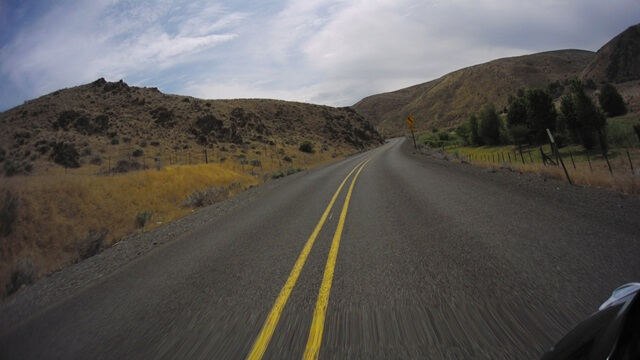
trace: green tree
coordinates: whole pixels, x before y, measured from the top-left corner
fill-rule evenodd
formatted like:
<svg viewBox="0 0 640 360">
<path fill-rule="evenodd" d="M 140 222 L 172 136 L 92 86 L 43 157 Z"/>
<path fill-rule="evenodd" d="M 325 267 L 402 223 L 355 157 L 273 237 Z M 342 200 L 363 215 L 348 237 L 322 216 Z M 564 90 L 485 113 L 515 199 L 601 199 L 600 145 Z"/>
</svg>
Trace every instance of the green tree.
<svg viewBox="0 0 640 360">
<path fill-rule="evenodd" d="M 627 113 L 626 105 L 622 97 L 614 86 L 610 84 L 604 84 L 600 90 L 598 98 L 600 105 L 605 112 L 606 112 L 608 116 L 612 117 L 624 115 Z"/>
<path fill-rule="evenodd" d="M 507 126 L 510 127 L 517 125 L 527 125 L 527 106 L 525 98 L 520 96 L 516 97 L 510 96 L 509 99 L 509 104 L 507 110 Z"/>
<path fill-rule="evenodd" d="M 522 143 L 526 142 L 529 135 L 529 130 L 527 126 L 523 124 L 519 124 L 508 127 L 509 133 L 514 142 L 518 145 L 519 152 L 522 154 Z"/>
<path fill-rule="evenodd" d="M 483 143 L 479 130 L 480 124 L 479 126 L 479 121 L 478 117 L 474 114 L 470 116 L 469 120 L 470 136 L 470 140 L 471 144 L 475 146 L 479 146 L 483 145 Z"/>
<path fill-rule="evenodd" d="M 556 126 L 557 112 L 553 103 L 553 99 L 547 90 L 541 89 L 530 89 L 525 92 L 527 115 L 527 123 L 531 133 L 535 140 L 543 143 L 546 139 L 546 129 L 548 129 L 555 133 Z"/>
<path fill-rule="evenodd" d="M 315 152 L 314 148 L 314 144 L 310 141 L 309 140 L 305 140 L 300 144 L 299 149 L 302 152 L 309 153 L 313 153 Z"/>
<path fill-rule="evenodd" d="M 561 110 L 562 118 L 575 140 L 579 140 L 586 149 L 592 149 L 596 142 L 596 135 L 600 141 L 601 148 L 605 153 L 607 149 L 606 141 L 604 134 L 606 131 L 606 118 L 601 110 L 597 108 L 591 99 L 586 93 L 584 83 L 579 80 L 575 80 L 571 82 L 571 92 L 563 97 L 561 101 Z"/>
<path fill-rule="evenodd" d="M 471 145 L 471 128 L 469 122 L 467 122 L 458 126 L 455 131 L 457 136 L 461 139 L 462 143 L 461 145 Z"/>
<path fill-rule="evenodd" d="M 487 104 L 480 112 L 478 117 L 479 119 L 479 126 L 478 133 L 485 145 L 498 145 L 501 141 L 501 130 L 503 127 L 503 123 L 496 110 L 495 105 L 491 104 Z"/>
</svg>

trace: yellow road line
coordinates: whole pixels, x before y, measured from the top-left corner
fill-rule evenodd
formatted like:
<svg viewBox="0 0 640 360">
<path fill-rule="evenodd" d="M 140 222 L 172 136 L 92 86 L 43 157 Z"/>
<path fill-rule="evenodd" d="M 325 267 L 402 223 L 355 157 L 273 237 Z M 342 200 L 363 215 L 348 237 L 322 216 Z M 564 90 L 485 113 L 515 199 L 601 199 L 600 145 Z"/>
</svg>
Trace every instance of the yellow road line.
<svg viewBox="0 0 640 360">
<path fill-rule="evenodd" d="M 366 163 L 369 159 L 365 159 L 356 166 L 351 171 L 344 179 L 333 196 L 330 202 L 304 247 L 290 274 L 266 320 L 261 330 L 252 347 L 247 359 L 252 360 L 257 360 L 261 359 L 268 346 L 282 312 L 299 276 L 314 243 L 328 216 L 337 198 L 343 187 L 349 178 L 357 168 Z"/>
<path fill-rule="evenodd" d="M 322 283 L 320 288 L 308 339 L 303 359 L 318 359 L 323 333 L 325 319 L 330 293 L 337 257 L 341 238 L 346 218 L 350 200 L 355 183 L 361 171 L 366 165 L 375 155 L 375 153 L 362 165 L 354 177 L 348 190 L 336 230 L 334 235 L 324 273 Z"/>
</svg>

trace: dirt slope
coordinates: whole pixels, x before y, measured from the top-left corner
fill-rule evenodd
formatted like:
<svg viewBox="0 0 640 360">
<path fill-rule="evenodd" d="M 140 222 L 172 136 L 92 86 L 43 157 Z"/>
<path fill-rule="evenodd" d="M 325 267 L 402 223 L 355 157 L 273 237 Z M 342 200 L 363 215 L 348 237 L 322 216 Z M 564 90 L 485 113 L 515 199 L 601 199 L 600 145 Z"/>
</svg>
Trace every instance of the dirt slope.
<svg viewBox="0 0 640 360">
<path fill-rule="evenodd" d="M 318 150 L 333 151 L 338 148 L 344 152 L 350 152 L 380 144 L 381 137 L 364 118 L 351 109 L 275 100 L 252 99 L 232 100 L 204 100 L 191 97 L 163 94 L 155 88 L 142 88 L 130 86 L 123 82 L 109 82 L 99 78 L 93 83 L 57 91 L 1 113 L 0 122 L 3 130 L 0 134 L 0 159 L 5 175 L 30 174 L 63 163 L 75 167 L 98 161 L 107 154 L 132 152 L 138 149 L 145 152 L 145 156 L 185 149 L 222 149 L 231 146 L 247 147 L 262 143 L 295 146 L 306 139 L 312 141 Z M 77 153 L 77 162 L 72 160 Z"/>
<path fill-rule="evenodd" d="M 417 131 L 425 130 L 435 127 L 444 127 L 456 125 L 487 103 L 492 101 L 499 108 L 506 106 L 508 97 L 520 89 L 532 87 L 546 87 L 551 83 L 556 83 L 560 90 L 567 79 L 579 76 L 581 72 L 594 58 L 594 52 L 579 50 L 562 50 L 501 59 L 459 70 L 432 81 L 396 91 L 370 96 L 355 104 L 353 108 L 371 122 L 381 134 L 388 137 L 398 135 L 405 131 L 404 119 L 411 114 L 416 120 Z"/>
</svg>

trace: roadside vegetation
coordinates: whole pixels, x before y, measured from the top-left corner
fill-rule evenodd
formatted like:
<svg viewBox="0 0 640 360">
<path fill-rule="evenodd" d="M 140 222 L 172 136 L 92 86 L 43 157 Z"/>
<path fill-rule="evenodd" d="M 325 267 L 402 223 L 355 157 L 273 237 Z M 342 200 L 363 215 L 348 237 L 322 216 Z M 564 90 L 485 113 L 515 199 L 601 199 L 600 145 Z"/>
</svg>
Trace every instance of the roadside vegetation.
<svg viewBox="0 0 640 360">
<path fill-rule="evenodd" d="M 216 152 L 210 150 L 205 158 L 204 151 L 177 151 L 172 153 L 173 158 L 145 158 L 143 154 L 102 154 L 103 161 L 87 164 L 79 168 L 62 164 L 51 167 L 45 172 L 4 178 L 0 185 L 0 295 L 5 296 L 47 274 L 92 256 L 114 244 L 140 232 L 145 232 L 173 221 L 199 208 L 222 201 L 252 186 L 341 158 L 344 154 L 340 150 L 324 145 L 321 151 L 310 153 L 299 150 L 300 145 L 315 146 L 311 141 L 304 141 L 299 144 L 265 146 L 220 144 Z"/>
<path fill-rule="evenodd" d="M 446 154 L 467 162 L 489 167 L 505 167 L 523 172 L 541 173 L 553 178 L 565 178 L 558 155 L 562 157 L 570 176 L 575 183 L 608 188 L 629 193 L 640 193 L 639 161 L 640 157 L 640 118 L 634 115 L 627 115 L 626 105 L 614 86 L 605 83 L 593 97 L 588 92 L 598 88 L 592 82 L 584 83 L 579 80 L 571 80 L 567 91 L 560 97 L 558 92 L 550 91 L 556 88 L 520 90 L 509 98 L 508 106 L 500 111 L 491 104 L 485 105 L 479 113 L 471 115 L 466 122 L 453 129 L 441 130 L 435 129 L 418 137 L 420 145 L 439 149 Z M 559 150 L 557 155 L 551 145 L 546 129 L 550 130 Z"/>
</svg>

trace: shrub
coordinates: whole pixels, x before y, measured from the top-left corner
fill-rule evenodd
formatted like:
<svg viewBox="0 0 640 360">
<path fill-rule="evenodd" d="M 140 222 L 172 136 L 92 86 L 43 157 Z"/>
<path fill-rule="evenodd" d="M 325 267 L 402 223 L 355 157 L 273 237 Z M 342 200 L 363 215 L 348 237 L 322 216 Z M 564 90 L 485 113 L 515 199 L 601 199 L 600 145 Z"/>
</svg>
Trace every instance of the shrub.
<svg viewBox="0 0 640 360">
<path fill-rule="evenodd" d="M 0 147 L 0 162 L 3 162 L 6 158 L 6 151 L 4 150 L 5 149 Z"/>
<path fill-rule="evenodd" d="M 303 170 L 299 168 L 295 168 L 292 167 L 288 168 L 287 168 L 285 173 L 287 176 L 292 175 L 298 172 L 302 171 Z"/>
<path fill-rule="evenodd" d="M 51 158 L 54 162 L 67 168 L 75 168 L 80 167 L 79 159 L 79 155 L 77 151 L 73 145 L 67 143 L 61 142 L 57 142 L 59 143 L 54 143 Z"/>
<path fill-rule="evenodd" d="M 95 156 L 91 159 L 90 163 L 94 165 L 101 165 L 103 161 L 103 159 L 99 156 Z"/>
<path fill-rule="evenodd" d="M 640 124 L 637 124 L 633 126 L 633 128 L 637 136 L 639 141 L 640 141 Z"/>
<path fill-rule="evenodd" d="M 272 179 L 276 179 L 281 178 L 285 176 L 284 172 L 280 171 L 276 172 L 272 172 L 270 175 L 270 176 Z"/>
<path fill-rule="evenodd" d="M 151 145 L 155 147 L 161 146 L 159 145 L 161 144 L 157 141 L 151 141 L 150 144 Z"/>
<path fill-rule="evenodd" d="M 299 151 L 307 153 L 314 153 L 314 145 L 311 141 L 307 140 L 306 140 L 302 142 L 299 147 Z"/>
<path fill-rule="evenodd" d="M 149 210 L 145 210 L 141 212 L 139 212 L 136 216 L 136 223 L 140 228 L 144 228 L 145 224 L 150 220 L 152 216 L 152 212 Z"/>
<path fill-rule="evenodd" d="M 132 156 L 137 157 L 139 157 L 143 156 L 144 152 L 144 151 L 140 149 L 137 149 L 132 152 Z"/>
<path fill-rule="evenodd" d="M 215 117 L 215 116 L 210 114 L 201 117 L 196 120 L 196 126 L 199 130 L 201 134 L 208 134 L 212 132 L 212 131 L 216 131 L 220 130 L 223 126 L 223 122 Z"/>
<path fill-rule="evenodd" d="M 114 167 L 114 172 L 119 173 L 126 173 L 130 171 L 136 170 L 140 170 L 143 166 L 139 163 L 134 161 L 132 162 L 127 161 L 129 160 L 120 160 L 116 165 L 115 169 Z"/>
<path fill-rule="evenodd" d="M 166 128 L 173 127 L 175 124 L 174 120 L 174 115 L 173 111 L 169 110 L 165 107 L 159 107 L 149 112 L 155 120 L 155 123 L 161 126 Z"/>
<path fill-rule="evenodd" d="M 601 87 L 600 93 L 598 97 L 599 102 L 602 108 L 607 114 L 608 116 L 612 117 L 624 115 L 627 113 L 626 105 L 622 97 L 614 86 L 610 84 L 606 84 Z"/>
<path fill-rule="evenodd" d="M 504 126 L 493 104 L 487 104 L 481 111 L 479 115 L 479 124 L 478 133 L 482 139 L 483 144 L 494 145 L 500 144 L 500 138 L 501 130 Z"/>
<path fill-rule="evenodd" d="M 253 167 L 260 167 L 262 166 L 261 161 L 262 160 L 256 159 L 252 159 L 250 163 Z"/>
<path fill-rule="evenodd" d="M 36 267 L 32 259 L 28 258 L 23 259 L 19 259 L 12 270 L 10 282 L 6 285 L 6 293 L 9 295 L 15 292 L 20 289 L 24 285 L 28 285 L 34 282 L 36 278 L 37 274 Z"/>
<path fill-rule="evenodd" d="M 6 160 L 4 164 L 4 169 L 5 175 L 6 177 L 10 177 L 16 175 L 20 173 L 20 169 L 19 164 L 15 162 L 12 160 Z"/>
<path fill-rule="evenodd" d="M 289 156 L 284 156 L 283 159 L 283 161 L 291 163 L 293 161 L 291 157 Z"/>
<path fill-rule="evenodd" d="M 229 195 L 229 190 L 224 187 L 212 187 L 202 190 L 196 190 L 187 197 L 183 204 L 184 207 L 199 207 L 208 206 L 221 201 L 225 200 Z"/>
<path fill-rule="evenodd" d="M 97 254 L 103 246 L 105 242 L 108 232 L 106 229 L 100 230 L 91 229 L 87 237 L 81 240 L 76 243 L 76 247 L 78 254 L 79 259 L 83 260 L 93 256 Z"/>
<path fill-rule="evenodd" d="M 13 232 L 13 228 L 14 224 L 18 217 L 19 199 L 10 192 L 6 191 L 2 204 L 0 208 L 0 235 L 7 236 Z"/>
</svg>

